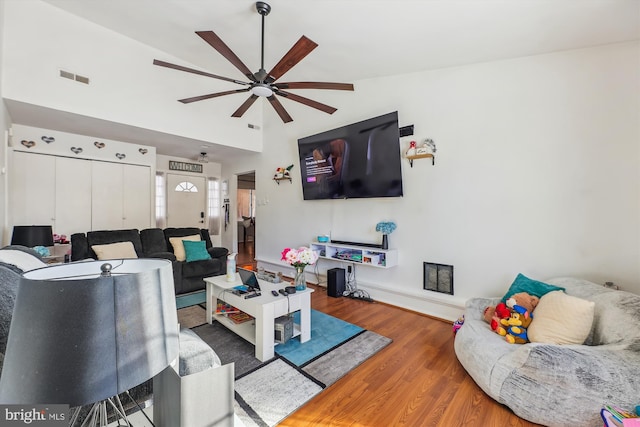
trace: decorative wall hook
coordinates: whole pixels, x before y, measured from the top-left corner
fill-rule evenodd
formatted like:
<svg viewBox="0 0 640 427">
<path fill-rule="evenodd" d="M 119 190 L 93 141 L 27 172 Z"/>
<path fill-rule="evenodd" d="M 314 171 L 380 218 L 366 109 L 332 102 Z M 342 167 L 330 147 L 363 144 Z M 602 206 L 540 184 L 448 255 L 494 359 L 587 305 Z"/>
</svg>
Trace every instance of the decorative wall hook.
<svg viewBox="0 0 640 427">
<path fill-rule="evenodd" d="M 279 186 L 279 181 L 284 180 L 289 180 L 291 184 L 292 183 L 292 179 L 290 174 L 290 170 L 292 169 L 294 165 L 292 164 L 286 168 L 282 167 L 277 168 L 273 178 L 277 183 Z"/>
</svg>

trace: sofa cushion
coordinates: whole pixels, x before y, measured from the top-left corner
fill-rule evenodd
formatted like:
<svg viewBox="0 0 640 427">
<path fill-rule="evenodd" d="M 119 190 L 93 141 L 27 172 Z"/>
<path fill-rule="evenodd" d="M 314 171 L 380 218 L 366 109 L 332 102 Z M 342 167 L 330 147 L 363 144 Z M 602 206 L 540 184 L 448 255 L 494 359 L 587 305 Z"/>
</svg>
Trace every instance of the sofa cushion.
<svg viewBox="0 0 640 427">
<path fill-rule="evenodd" d="M 122 259 L 133 259 L 138 258 L 132 242 L 126 241 L 127 242 L 122 242 L 100 245 L 92 245 L 91 248 L 95 253 L 98 259 L 99 260 Z"/>
<path fill-rule="evenodd" d="M 203 278 L 217 275 L 220 273 L 222 264 L 218 259 L 207 259 L 205 260 L 201 260 L 184 263 L 182 267 L 182 278 Z M 203 288 L 204 286 L 204 282 L 202 282 Z"/>
<path fill-rule="evenodd" d="M 186 261 L 186 255 L 184 246 L 182 242 L 185 240 L 194 241 L 200 241 L 201 239 L 200 234 L 196 235 L 185 236 L 175 237 L 170 237 L 169 241 L 172 247 L 177 260 L 180 261 Z"/>
<path fill-rule="evenodd" d="M 501 301 L 504 302 L 516 293 L 525 292 L 536 297 L 540 298 L 548 292 L 560 290 L 565 290 L 563 288 L 538 281 L 530 279 L 522 274 L 518 274 L 518 275 Z"/>
<path fill-rule="evenodd" d="M 535 342 L 557 344 L 583 344 L 588 336 L 593 323 L 595 302 L 590 301 L 566 294 L 561 291 L 552 291 L 543 296 L 535 310 L 532 321 L 527 331 L 529 340 Z"/>
<path fill-rule="evenodd" d="M 124 230 L 109 230 L 91 231 L 87 232 L 87 240 L 89 248 L 94 245 L 99 245 L 115 243 L 128 241 L 132 243 L 138 257 L 142 257 L 144 253 L 142 247 L 142 245 L 138 229 L 126 229 Z M 91 253 L 88 254 L 90 258 L 96 258 L 96 254 L 92 251 L 88 251 Z M 73 249 L 73 242 L 72 244 L 72 251 Z"/>
<path fill-rule="evenodd" d="M 171 252 L 164 234 L 163 230 L 159 228 L 152 228 L 140 230 L 140 236 L 144 253 L 148 257 L 158 253 L 162 253 Z"/>
<path fill-rule="evenodd" d="M 191 262 L 201 260 L 211 259 L 209 253 L 206 248 L 206 242 L 202 241 L 195 241 L 183 240 L 183 245 L 185 250 L 186 258 L 186 262 Z"/>
</svg>

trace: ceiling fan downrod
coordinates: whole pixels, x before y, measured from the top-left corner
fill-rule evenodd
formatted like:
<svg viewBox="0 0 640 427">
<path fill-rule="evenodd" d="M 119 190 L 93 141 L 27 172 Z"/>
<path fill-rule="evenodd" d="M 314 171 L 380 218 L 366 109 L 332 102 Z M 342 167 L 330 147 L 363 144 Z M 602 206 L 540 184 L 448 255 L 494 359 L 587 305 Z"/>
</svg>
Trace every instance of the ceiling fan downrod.
<svg viewBox="0 0 640 427">
<path fill-rule="evenodd" d="M 264 49 L 265 27 L 265 17 L 269 14 L 271 10 L 271 6 L 265 2 L 259 1 L 256 4 L 256 9 L 262 18 L 261 48 L 261 55 L 260 78 L 260 82 L 263 82 L 266 77 L 266 72 L 264 69 Z"/>
</svg>

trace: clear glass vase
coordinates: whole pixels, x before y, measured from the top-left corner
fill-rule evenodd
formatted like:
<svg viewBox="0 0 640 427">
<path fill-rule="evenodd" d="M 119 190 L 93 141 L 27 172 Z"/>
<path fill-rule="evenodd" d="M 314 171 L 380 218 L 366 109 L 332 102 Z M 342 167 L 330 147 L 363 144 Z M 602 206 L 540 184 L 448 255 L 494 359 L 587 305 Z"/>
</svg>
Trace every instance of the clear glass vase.
<svg viewBox="0 0 640 427">
<path fill-rule="evenodd" d="M 306 288 L 306 282 L 305 278 L 304 267 L 296 267 L 296 273 L 294 279 L 294 285 L 297 291 L 298 290 L 305 290 Z"/>
</svg>

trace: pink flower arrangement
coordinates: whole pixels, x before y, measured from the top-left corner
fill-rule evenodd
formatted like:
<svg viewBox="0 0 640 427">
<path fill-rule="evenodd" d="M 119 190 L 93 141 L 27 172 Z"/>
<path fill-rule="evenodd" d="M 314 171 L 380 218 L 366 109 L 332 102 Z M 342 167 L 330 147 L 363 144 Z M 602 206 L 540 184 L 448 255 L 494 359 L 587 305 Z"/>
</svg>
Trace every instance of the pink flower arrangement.
<svg viewBox="0 0 640 427">
<path fill-rule="evenodd" d="M 296 268 L 303 268 L 307 265 L 313 265 L 318 259 L 318 254 L 314 251 L 307 247 L 302 246 L 297 249 L 286 248 L 282 251 L 281 256 L 282 254 L 281 260 L 285 261 Z"/>
</svg>

